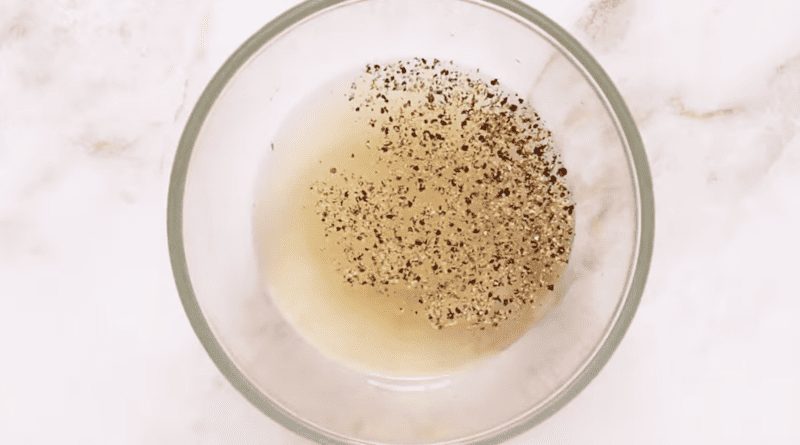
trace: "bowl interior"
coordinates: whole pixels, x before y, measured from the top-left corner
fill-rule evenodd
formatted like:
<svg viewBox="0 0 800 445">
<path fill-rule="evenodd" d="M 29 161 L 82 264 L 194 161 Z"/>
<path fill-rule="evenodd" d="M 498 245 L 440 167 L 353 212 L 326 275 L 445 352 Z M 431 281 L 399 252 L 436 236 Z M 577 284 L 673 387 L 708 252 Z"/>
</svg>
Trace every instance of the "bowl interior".
<svg viewBox="0 0 800 445">
<path fill-rule="evenodd" d="M 625 106 L 603 72 L 574 40 L 539 13 L 514 2 L 493 3 L 464 0 L 373 0 L 338 2 L 307 2 L 273 21 L 240 48 L 211 82 L 190 118 L 176 158 L 170 193 L 170 245 L 178 288 L 194 328 L 219 368 L 252 403 L 288 428 L 315 439 L 336 443 L 470 443 L 519 433 L 546 418 L 582 389 L 607 360 L 634 314 L 647 271 L 652 240 L 652 193 L 641 143 Z M 557 290 L 562 297 L 560 305 L 516 343 L 484 365 L 463 373 L 430 379 L 389 379 L 356 372 L 322 356 L 295 331 L 277 308 L 260 271 L 253 213 L 258 204 L 262 166 L 275 161 L 270 146 L 290 115 L 324 85 L 369 63 L 409 59 L 415 57 L 436 57 L 466 68 L 476 68 L 529 101 L 551 131 L 576 202 L 576 232 L 569 267 Z"/>
</svg>

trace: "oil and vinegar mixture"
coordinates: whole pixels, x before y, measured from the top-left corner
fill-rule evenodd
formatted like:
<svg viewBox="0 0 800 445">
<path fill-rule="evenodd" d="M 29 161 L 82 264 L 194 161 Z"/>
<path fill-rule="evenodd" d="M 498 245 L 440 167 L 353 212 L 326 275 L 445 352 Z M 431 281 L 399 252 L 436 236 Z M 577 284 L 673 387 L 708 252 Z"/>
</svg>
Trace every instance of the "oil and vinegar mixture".
<svg viewBox="0 0 800 445">
<path fill-rule="evenodd" d="M 446 375 L 505 349 L 522 336 L 552 306 L 555 284 L 568 262 L 574 229 L 574 202 L 566 181 L 567 173 L 551 143 L 550 134 L 535 111 L 523 99 L 502 89 L 499 81 L 436 59 L 417 58 L 383 65 L 371 64 L 356 75 L 329 86 L 293 116 L 274 143 L 256 223 L 264 271 L 271 296 L 296 330 L 325 355 L 360 371 L 394 377 L 414 377 Z"/>
</svg>

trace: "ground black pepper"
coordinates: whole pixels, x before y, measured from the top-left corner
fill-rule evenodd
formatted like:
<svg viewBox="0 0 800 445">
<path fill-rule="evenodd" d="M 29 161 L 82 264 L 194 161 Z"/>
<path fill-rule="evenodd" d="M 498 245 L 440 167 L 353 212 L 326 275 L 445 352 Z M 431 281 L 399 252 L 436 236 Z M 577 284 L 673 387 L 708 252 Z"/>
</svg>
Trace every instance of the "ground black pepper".
<svg viewBox="0 0 800 445">
<path fill-rule="evenodd" d="M 536 305 L 545 289 L 554 291 L 554 283 L 569 258 L 574 229 L 572 196 L 565 179 L 566 172 L 552 146 L 550 135 L 537 114 L 520 99 L 514 105 L 496 78 L 488 82 L 457 69 L 452 63 L 445 70 L 437 58 L 431 66 L 422 58 L 386 65 L 367 65 L 363 77 L 353 84 L 350 100 L 356 100 L 354 110 L 369 115 L 371 126 L 380 128 L 378 167 L 386 173 L 377 179 L 331 167 L 330 174 L 343 178 L 344 182 L 317 180 L 311 187 L 318 196 L 317 213 L 330 236 L 328 241 L 343 246 L 348 262 L 338 266 L 344 280 L 352 285 L 371 286 L 391 298 L 398 288 L 413 291 L 426 319 L 437 329 L 462 322 L 480 329 L 507 321 L 524 305 Z"/>
</svg>

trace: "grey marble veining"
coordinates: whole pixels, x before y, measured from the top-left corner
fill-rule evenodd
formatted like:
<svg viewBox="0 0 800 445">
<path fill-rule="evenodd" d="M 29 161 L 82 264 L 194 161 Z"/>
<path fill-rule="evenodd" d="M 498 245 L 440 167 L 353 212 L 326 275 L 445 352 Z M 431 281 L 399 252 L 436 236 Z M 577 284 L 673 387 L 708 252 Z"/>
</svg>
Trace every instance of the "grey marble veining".
<svg viewBox="0 0 800 445">
<path fill-rule="evenodd" d="M 211 362 L 190 328 L 173 284 L 166 243 L 166 194 L 172 158 L 188 114 L 213 73 L 242 41 L 296 1 L 247 2 L 243 1 L 67 0 L 7 0 L 0 4 L 0 444 L 171 444 L 306 443 L 261 414 L 231 387 Z M 639 311 L 622 344 L 597 379 L 557 415 L 509 443 L 727 443 L 798 443 L 800 434 L 795 422 L 800 409 L 800 323 L 800 302 L 796 282 L 800 216 L 800 3 L 776 0 L 759 1 L 529 0 L 530 4 L 560 23 L 592 52 L 619 88 L 639 125 L 652 169 L 656 201 L 656 241 L 651 271 Z"/>
</svg>

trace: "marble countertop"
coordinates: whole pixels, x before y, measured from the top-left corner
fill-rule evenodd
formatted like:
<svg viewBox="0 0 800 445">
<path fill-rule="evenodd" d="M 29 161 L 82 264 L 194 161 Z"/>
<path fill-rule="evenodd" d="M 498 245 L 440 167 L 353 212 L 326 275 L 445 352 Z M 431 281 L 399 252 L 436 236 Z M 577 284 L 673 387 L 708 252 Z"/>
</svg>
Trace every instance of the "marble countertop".
<svg viewBox="0 0 800 445">
<path fill-rule="evenodd" d="M 0 444 L 308 444 L 257 411 L 224 379 L 196 339 L 177 296 L 168 256 L 165 223 L 167 190 L 172 159 L 189 112 L 212 75 L 242 41 L 297 0 L 244 1 L 146 0 L 4 0 L 0 5 Z M 598 59 L 623 94 L 638 123 L 652 168 L 656 203 L 655 250 L 646 291 L 630 330 L 601 374 L 563 410 L 510 444 L 557 443 L 561 444 L 800 443 L 800 293 L 791 279 L 799 264 L 800 197 L 800 2 L 785 0 L 740 1 L 704 0 L 527 0 L 578 38 Z"/>
</svg>

